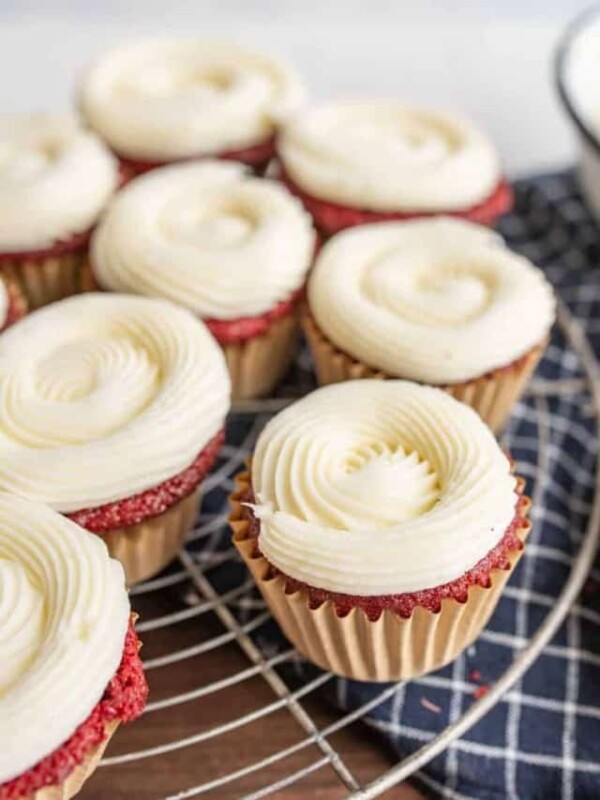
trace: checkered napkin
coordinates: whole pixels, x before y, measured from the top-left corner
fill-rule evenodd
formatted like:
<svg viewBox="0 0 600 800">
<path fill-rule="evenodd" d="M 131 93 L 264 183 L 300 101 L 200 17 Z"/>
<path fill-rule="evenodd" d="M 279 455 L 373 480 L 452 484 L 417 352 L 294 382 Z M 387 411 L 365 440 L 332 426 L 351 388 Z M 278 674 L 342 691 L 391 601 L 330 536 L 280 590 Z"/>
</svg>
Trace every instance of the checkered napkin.
<svg viewBox="0 0 600 800">
<path fill-rule="evenodd" d="M 543 621 L 564 584 L 587 523 L 593 497 L 597 446 L 594 415 L 580 363 L 557 327 L 528 397 L 517 407 L 503 441 L 518 463 L 518 472 L 527 479 L 527 491 L 534 499 L 532 518 L 535 523 L 523 556 L 491 621 L 476 643 L 450 666 L 425 677 L 392 687 L 337 679 L 330 680 L 331 696 L 344 711 L 372 705 L 364 720 L 385 737 L 400 757 L 417 749 L 454 721 L 500 676 Z M 585 590 L 557 635 L 530 670 L 477 725 L 417 775 L 422 789 L 433 797 L 535 800 L 600 798 L 600 559 Z M 596 354 L 600 357 L 600 231 L 586 212 L 571 173 L 524 180 L 516 186 L 516 211 L 502 222 L 501 231 L 511 246 L 542 266 L 572 313 L 584 323 Z M 204 530 L 203 553 L 230 547 L 225 527 L 226 494 L 267 417 L 245 417 L 232 419 L 223 459 L 210 479 L 200 527 Z M 252 586 L 234 609 L 267 657 L 289 647 L 264 610 Z M 222 593 L 249 579 L 241 565 L 209 571 L 208 577 Z M 314 386 L 306 351 L 300 357 L 292 382 L 296 394 Z M 315 672 L 300 663 L 295 678 L 305 680 Z"/>
</svg>

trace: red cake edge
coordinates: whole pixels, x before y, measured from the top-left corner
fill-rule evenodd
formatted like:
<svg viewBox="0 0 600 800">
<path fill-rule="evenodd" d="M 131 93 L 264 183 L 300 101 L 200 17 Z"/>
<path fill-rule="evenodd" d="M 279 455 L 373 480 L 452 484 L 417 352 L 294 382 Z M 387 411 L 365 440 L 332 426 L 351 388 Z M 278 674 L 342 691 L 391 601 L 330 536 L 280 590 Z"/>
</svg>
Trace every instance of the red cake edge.
<svg viewBox="0 0 600 800">
<path fill-rule="evenodd" d="M 450 216 L 489 226 L 493 224 L 501 215 L 510 211 L 513 205 L 513 192 L 506 179 L 501 179 L 491 194 L 483 201 L 470 207 L 456 211 L 423 212 L 419 211 L 391 212 L 379 212 L 338 204 L 320 199 L 306 192 L 289 176 L 281 162 L 279 162 L 279 179 L 303 204 L 313 218 L 318 229 L 330 236 L 344 229 L 371 223 L 387 221 L 402 221 L 439 216 Z"/>
<path fill-rule="evenodd" d="M 84 722 L 79 726 L 68 740 L 26 772 L 0 786 L 0 800 L 25 800 L 44 787 L 62 784 L 68 777 L 106 737 L 105 729 L 108 724 L 117 721 L 124 724 L 140 716 L 145 707 L 148 693 L 148 688 L 139 654 L 140 644 L 136 634 L 132 617 L 126 634 L 122 658 L 118 669 L 108 685 L 101 699 Z"/>
<path fill-rule="evenodd" d="M 209 159 L 223 160 L 240 162 L 255 169 L 258 169 L 265 166 L 275 154 L 275 136 L 270 136 L 269 138 L 252 146 L 235 150 L 229 150 L 213 154 L 205 154 L 167 161 L 153 161 L 133 159 L 121 156 L 117 153 L 123 173 L 129 180 L 155 169 L 177 163 L 183 163 L 196 160 Z"/>
<path fill-rule="evenodd" d="M 287 298 L 281 301 L 270 310 L 259 315 L 226 320 L 210 319 L 202 319 L 220 345 L 240 343 L 267 334 L 271 326 L 277 321 L 293 313 L 296 307 L 305 296 L 305 287 L 303 286 L 296 290 Z"/>
<path fill-rule="evenodd" d="M 525 545 L 521 536 L 530 526 L 527 516 L 531 501 L 523 494 L 525 482 L 517 478 L 515 513 L 512 521 L 499 541 L 477 564 L 455 580 L 429 589 L 393 595 L 371 596 L 352 595 L 332 592 L 314 587 L 290 577 L 270 563 L 259 548 L 260 522 L 247 505 L 241 505 L 241 519 L 249 522 L 243 538 L 254 541 L 253 558 L 263 558 L 269 567 L 262 579 L 269 580 L 279 577 L 284 578 L 284 590 L 286 594 L 305 592 L 310 610 L 315 610 L 328 601 L 333 603 L 338 617 L 346 617 L 354 608 L 360 608 L 370 621 L 376 621 L 385 610 L 391 610 L 400 617 L 408 619 L 416 607 L 420 606 L 436 614 L 440 612 L 443 600 L 451 599 L 462 604 L 467 603 L 470 586 L 491 587 L 493 570 L 507 570 L 511 568 L 510 556 L 522 550 Z M 250 485 L 233 496 L 241 504 L 252 503 L 254 498 L 252 490 Z"/>
<path fill-rule="evenodd" d="M 99 506 L 75 511 L 66 515 L 82 527 L 93 533 L 101 534 L 120 528 L 137 524 L 143 520 L 162 514 L 177 502 L 192 493 L 213 466 L 225 438 L 225 432 L 221 429 L 200 452 L 191 464 L 181 472 L 152 488 L 126 498 Z"/>
</svg>

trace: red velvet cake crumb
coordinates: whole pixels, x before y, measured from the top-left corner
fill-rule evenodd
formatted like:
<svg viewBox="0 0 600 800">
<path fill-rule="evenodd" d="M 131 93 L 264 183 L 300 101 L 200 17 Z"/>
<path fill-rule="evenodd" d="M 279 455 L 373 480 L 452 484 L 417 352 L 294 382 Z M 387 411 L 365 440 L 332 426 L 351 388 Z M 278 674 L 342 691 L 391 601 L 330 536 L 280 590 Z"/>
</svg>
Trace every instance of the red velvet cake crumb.
<svg viewBox="0 0 600 800">
<path fill-rule="evenodd" d="M 309 607 L 314 610 L 327 601 L 334 603 L 337 616 L 344 617 L 355 608 L 361 608 L 370 621 L 376 621 L 384 610 L 392 610 L 403 618 L 409 618 L 416 606 L 421 606 L 434 613 L 440 613 L 442 600 L 451 598 L 460 603 L 467 603 L 469 587 L 477 585 L 487 589 L 491 584 L 491 571 L 497 569 L 506 570 L 510 568 L 509 555 L 524 548 L 518 532 L 524 524 L 528 500 L 520 496 L 517 501 L 513 520 L 496 546 L 473 567 L 456 580 L 431 588 L 414 592 L 391 595 L 371 596 L 351 595 L 333 592 L 313 587 L 284 574 L 270 563 L 268 578 L 280 575 L 285 579 L 285 592 L 289 594 L 302 590 L 309 594 Z M 243 515 L 249 522 L 247 537 L 255 540 L 255 555 L 264 557 L 259 548 L 260 522 L 248 506 L 243 506 Z M 253 494 L 250 489 L 242 502 L 253 503 Z"/>
<path fill-rule="evenodd" d="M 123 527 L 137 524 L 143 520 L 163 513 L 178 501 L 192 493 L 214 464 L 225 436 L 222 429 L 202 450 L 191 465 L 177 475 L 150 489 L 124 499 L 93 508 L 80 510 L 66 515 L 81 526 L 94 533 L 101 533 Z"/>
<path fill-rule="evenodd" d="M 129 722 L 141 714 L 146 704 L 148 689 L 139 654 L 140 644 L 131 621 L 126 635 L 123 654 L 119 668 L 108 685 L 100 702 L 96 705 L 87 719 L 81 724 L 67 741 L 28 771 L 5 783 L 0 785 L 0 800 L 23 800 L 44 787 L 62 784 L 73 770 L 83 762 L 87 755 L 105 739 L 105 726 L 113 721 Z"/>
<path fill-rule="evenodd" d="M 88 229 L 87 231 L 74 235 L 68 239 L 56 242 L 50 247 L 39 249 L 23 251 L 23 250 L 11 252 L 0 252 L 0 264 L 5 261 L 14 261 L 15 259 L 32 261 L 61 256 L 81 250 L 87 247 L 93 229 Z"/>
<path fill-rule="evenodd" d="M 323 233 L 330 236 L 346 228 L 382 221 L 401 221 L 436 216 L 442 214 L 485 225 L 492 225 L 497 218 L 511 209 L 513 202 L 513 193 L 507 182 L 502 180 L 490 196 L 480 203 L 459 211 L 437 212 L 378 212 L 365 209 L 349 207 L 319 199 L 307 193 L 296 184 L 281 165 L 280 179 L 290 191 L 300 199 L 313 218 L 316 226 Z"/>
<path fill-rule="evenodd" d="M 265 334 L 274 322 L 292 313 L 295 307 L 304 296 L 304 286 L 279 303 L 272 309 L 260 315 L 227 320 L 207 319 L 203 320 L 217 341 L 222 345 L 237 343 L 251 339 Z"/>
<path fill-rule="evenodd" d="M 266 140 L 253 146 L 236 150 L 231 150 L 216 154 L 205 154 L 201 156 L 184 158 L 166 162 L 138 160 L 119 156 L 123 173 L 130 179 L 154 169 L 176 163 L 205 159 L 214 159 L 240 162 L 257 170 L 266 167 L 275 152 L 275 137 L 271 136 Z"/>
</svg>

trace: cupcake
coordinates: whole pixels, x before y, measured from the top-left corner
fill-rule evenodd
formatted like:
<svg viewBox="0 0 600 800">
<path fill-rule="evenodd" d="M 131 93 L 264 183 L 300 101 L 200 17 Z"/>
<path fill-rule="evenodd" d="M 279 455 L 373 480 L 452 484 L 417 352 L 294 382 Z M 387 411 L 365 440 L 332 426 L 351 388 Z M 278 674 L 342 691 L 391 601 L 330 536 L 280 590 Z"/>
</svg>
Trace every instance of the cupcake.
<svg viewBox="0 0 600 800">
<path fill-rule="evenodd" d="M 430 220 L 377 223 L 338 234 L 321 250 L 308 286 L 308 306 L 302 322 L 312 350 L 319 382 L 323 384 L 357 378 L 402 378 L 443 387 L 455 397 L 474 407 L 495 432 L 501 429 L 543 353 L 555 315 L 554 293 L 540 270 L 523 257 L 508 250 L 500 236 L 480 225 L 448 218 Z"/>
<path fill-rule="evenodd" d="M 400 220 L 422 216 L 451 215 L 489 225 L 512 206 L 512 193 L 502 174 L 496 150 L 488 137 L 471 122 L 460 117 L 429 110 L 408 108 L 394 101 L 363 100 L 358 102 L 332 103 L 315 107 L 297 115 L 285 128 L 276 144 L 282 180 L 299 196 L 314 218 L 317 227 L 324 235 L 331 235 L 342 229 L 382 220 Z"/>
<path fill-rule="evenodd" d="M 93 770 L 119 724 L 138 718 L 146 704 L 147 690 L 122 569 L 118 562 L 110 559 L 104 544 L 69 520 L 40 503 L 0 492 L 0 768 L 0 800 L 67 800 L 76 794 Z"/>
<path fill-rule="evenodd" d="M 85 261 L 90 233 L 107 201 L 119 183 L 118 162 L 94 134 L 82 129 L 74 118 L 67 115 L 38 113 L 0 115 L 0 274 L 18 285 L 33 309 L 81 291 L 81 271 Z"/>
<path fill-rule="evenodd" d="M 92 293 L 73 297 L 33 313 L 0 336 L 0 489 L 43 502 L 104 539 L 113 557 L 122 561 L 128 585 L 158 572 L 177 554 L 197 512 L 202 480 L 217 456 L 223 437 L 223 427 L 229 404 L 229 381 L 222 353 L 204 325 L 188 312 L 164 300 Z"/>
<path fill-rule="evenodd" d="M 135 174 L 175 161 L 205 157 L 238 161 L 262 170 L 273 155 L 275 133 L 281 123 L 304 103 L 304 86 L 294 71 L 279 61 L 262 53 L 241 48 L 231 43 L 206 41 L 199 39 L 165 39 L 138 42 L 108 52 L 88 71 L 81 88 L 79 98 L 81 110 L 90 127 L 100 135 L 120 158 L 129 172 Z"/>
<path fill-rule="evenodd" d="M 16 283 L 6 276 L 0 275 L 0 333 L 27 314 L 28 306 L 26 299 L 22 293 L 20 287 Z"/>
<path fill-rule="evenodd" d="M 164 167 L 134 180 L 115 197 L 91 241 L 90 259 L 94 282 L 100 289 L 165 297 L 189 309 L 207 325 L 223 349 L 230 373 L 234 398 L 252 398 L 270 393 L 290 364 L 298 331 L 298 306 L 315 247 L 315 234 L 310 219 L 298 201 L 276 182 L 253 177 L 240 164 L 206 161 Z"/>
<path fill-rule="evenodd" d="M 514 477 L 509 460 L 475 412 L 440 390 L 403 381 L 364 380 L 324 387 L 303 398 L 272 419 L 260 434 L 248 473 L 241 475 L 231 503 L 234 542 L 285 635 L 308 660 L 336 674 L 360 680 L 393 681 L 412 677 L 443 667 L 474 641 L 488 620 L 519 557 L 530 525 L 525 517 L 530 503 L 522 494 L 523 482 Z"/>
</svg>

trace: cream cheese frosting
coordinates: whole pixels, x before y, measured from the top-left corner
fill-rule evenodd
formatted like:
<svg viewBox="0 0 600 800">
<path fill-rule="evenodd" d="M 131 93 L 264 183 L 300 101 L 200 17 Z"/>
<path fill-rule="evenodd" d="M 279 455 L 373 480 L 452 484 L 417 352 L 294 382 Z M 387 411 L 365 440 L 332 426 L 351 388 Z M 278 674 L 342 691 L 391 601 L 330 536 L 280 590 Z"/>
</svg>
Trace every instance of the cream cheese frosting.
<svg viewBox="0 0 600 800">
<path fill-rule="evenodd" d="M 86 231 L 93 226 L 107 201 L 118 185 L 118 165 L 115 158 L 94 134 L 83 129 L 74 117 L 64 114 L 34 113 L 0 115 L 0 252 L 7 252 L 42 249 Z"/>
<path fill-rule="evenodd" d="M 348 594 L 372 596 L 410 592 L 438 586 L 464 575 L 499 542 L 515 515 L 517 485 L 506 456 L 476 412 L 440 390 L 403 381 L 360 380 L 323 387 L 284 410 L 267 424 L 258 440 L 252 462 L 252 482 L 256 500 L 255 512 L 260 520 L 259 546 L 265 557 L 283 573 L 316 588 Z"/>
<path fill-rule="evenodd" d="M 121 564 L 110 558 L 100 538 L 84 531 L 72 522 L 40 503 L 0 492 L 0 682 L 0 784 L 24 773 L 66 741 L 89 715 L 101 698 L 121 661 L 130 611 Z"/>
<path fill-rule="evenodd" d="M 458 116 L 431 110 L 408 108 L 394 101 L 365 100 L 324 104 L 296 115 L 285 128 L 278 142 L 278 153 L 287 173 L 300 188 L 322 200 L 380 212 L 446 212 L 463 210 L 478 204 L 491 195 L 501 179 L 500 164 L 494 147 L 489 138 L 471 122 Z"/>
<path fill-rule="evenodd" d="M 229 319 L 262 314 L 271 309 L 303 285 L 314 252 L 315 236 L 310 219 L 299 202 L 278 183 L 252 177 L 240 164 L 206 161 L 164 167 L 133 180 L 112 202 L 93 238 L 91 253 L 94 274 L 102 287 L 110 290 L 166 297 L 188 308 L 201 317 L 211 319 Z"/>
<path fill-rule="evenodd" d="M 119 155 L 135 159 L 163 161 L 203 155 L 212 155 L 255 145 L 270 137 L 281 122 L 304 103 L 305 93 L 303 84 L 292 68 L 269 56 L 228 43 L 190 39 L 164 39 L 142 41 L 109 51 L 90 69 L 82 86 L 80 97 L 81 109 L 88 122 Z"/>
<path fill-rule="evenodd" d="M 229 407 L 230 382 L 222 352 L 204 325 L 190 313 L 165 300 L 110 294 L 83 294 L 36 311 L 0 336 L 0 489 L 39 500 L 64 513 L 94 507 L 125 498 L 155 486 L 184 470 L 222 426 Z"/>
<path fill-rule="evenodd" d="M 321 251 L 308 284 L 309 307 L 319 327 L 334 345 L 366 364 L 394 376 L 440 385 L 466 381 L 511 363 L 545 340 L 555 318 L 555 298 L 551 287 L 538 268 L 506 247 L 501 237 L 482 225 L 446 218 L 377 223 L 337 234 Z"/>
</svg>

